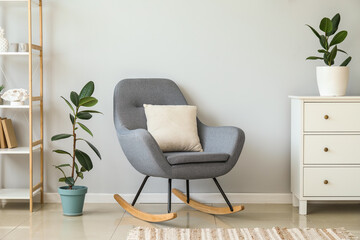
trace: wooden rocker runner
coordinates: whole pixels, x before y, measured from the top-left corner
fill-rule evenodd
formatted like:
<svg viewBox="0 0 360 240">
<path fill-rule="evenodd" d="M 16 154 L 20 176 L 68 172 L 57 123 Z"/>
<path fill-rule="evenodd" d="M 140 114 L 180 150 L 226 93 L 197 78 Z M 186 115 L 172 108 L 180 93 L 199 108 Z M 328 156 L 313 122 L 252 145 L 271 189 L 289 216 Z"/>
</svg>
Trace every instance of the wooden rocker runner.
<svg viewBox="0 0 360 240">
<path fill-rule="evenodd" d="M 175 196 L 176 196 L 182 201 L 191 207 L 202 212 L 211 214 L 216 215 L 224 215 L 233 213 L 238 212 L 244 210 L 244 206 L 240 205 L 236 206 L 232 206 L 230 202 L 229 203 L 226 197 L 225 198 L 227 201 L 228 207 L 214 207 L 203 204 L 189 198 L 189 195 L 185 196 L 182 192 L 177 189 L 173 189 L 172 191 Z"/>
<path fill-rule="evenodd" d="M 177 217 L 177 214 L 175 213 L 161 214 L 151 214 L 145 213 L 139 210 L 138 210 L 128 203 L 122 198 L 117 194 L 115 194 L 114 197 L 117 202 L 129 213 L 134 216 L 142 220 L 150 222 L 161 222 L 171 220 Z"/>
<path fill-rule="evenodd" d="M 147 129 L 147 121 L 143 104 L 164 105 L 188 105 L 178 86 L 173 81 L 166 79 L 124 79 L 117 84 L 114 93 L 114 122 L 120 144 L 125 155 L 135 169 L 146 176 L 137 193 L 131 205 L 118 195 L 114 195 L 115 200 L 127 211 L 134 216 L 145 221 L 154 222 L 167 221 L 176 218 L 176 213 L 171 213 L 171 189 L 172 179 L 179 179 L 186 180 L 187 197 L 180 190 L 172 189 L 175 195 L 190 206 L 200 211 L 212 214 L 228 214 L 244 210 L 243 206 L 232 206 L 221 187 L 216 178 L 226 174 L 234 167 L 238 160 L 245 141 L 245 134 L 241 129 L 234 127 L 209 127 L 197 119 L 197 129 L 203 152 L 169 152 L 163 153 L 156 141 Z M 156 215 L 145 213 L 135 208 L 134 206 L 149 176 L 168 178 L 168 213 Z M 218 208 L 205 205 L 190 199 L 189 180 L 203 179 L 212 178 L 229 206 L 225 208 Z"/>
<path fill-rule="evenodd" d="M 202 212 L 211 214 L 216 215 L 224 215 L 233 213 L 238 212 L 244 209 L 245 208 L 241 205 L 237 206 L 233 206 L 233 210 L 230 209 L 230 207 L 214 207 L 203 204 L 191 199 L 187 203 L 186 197 L 184 194 L 177 189 L 173 189 L 172 192 L 182 201 L 191 207 Z"/>
</svg>

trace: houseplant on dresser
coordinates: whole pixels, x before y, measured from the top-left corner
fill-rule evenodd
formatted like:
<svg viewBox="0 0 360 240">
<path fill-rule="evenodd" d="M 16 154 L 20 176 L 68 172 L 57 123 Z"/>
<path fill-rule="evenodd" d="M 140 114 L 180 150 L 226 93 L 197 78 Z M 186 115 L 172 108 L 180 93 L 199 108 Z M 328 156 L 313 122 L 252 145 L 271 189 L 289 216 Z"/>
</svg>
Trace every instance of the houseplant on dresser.
<svg viewBox="0 0 360 240">
<path fill-rule="evenodd" d="M 341 17 L 340 18 L 340 14 L 336 14 L 331 20 L 326 17 L 321 20 L 319 27 L 322 32 L 322 35 L 309 25 L 306 25 L 309 27 L 319 40 L 322 49 L 318 49 L 318 53 L 322 54 L 322 56 L 311 56 L 306 59 L 309 60 L 322 60 L 327 66 L 318 66 L 316 71 L 318 88 L 321 96 L 343 96 L 346 94 L 346 90 L 348 82 L 349 74 L 349 69 L 347 66 L 350 62 L 352 58 L 350 56 L 345 59 L 339 66 L 334 66 L 336 58 L 339 52 L 344 54 L 348 54 L 343 50 L 338 48 L 338 44 L 342 43 L 348 35 L 347 31 L 341 31 L 337 33 Z"/>
<path fill-rule="evenodd" d="M 70 163 L 66 163 L 55 166 L 63 175 L 63 177 L 59 178 L 59 182 L 63 182 L 67 184 L 67 186 L 58 187 L 58 191 L 61 197 L 64 215 L 74 216 L 81 215 L 82 213 L 85 196 L 87 192 L 87 186 L 80 186 L 74 185 L 79 178 L 84 179 L 84 173 L 90 171 L 93 167 L 92 161 L 88 154 L 78 148 L 77 143 L 81 141 L 85 142 L 93 150 L 97 156 L 101 159 L 100 151 L 91 143 L 83 138 L 78 137 L 78 133 L 79 127 L 93 137 L 93 134 L 88 127 L 87 127 L 79 120 L 88 120 L 92 118 L 92 114 L 101 113 L 97 111 L 87 109 L 82 111 L 83 107 L 87 108 L 95 106 L 97 104 L 98 100 L 92 96 L 94 89 L 94 83 L 90 80 L 82 89 L 79 94 L 73 91 L 69 94 L 72 105 L 66 98 L 62 97 L 71 110 L 69 116 L 72 127 L 72 133 L 65 133 L 54 135 L 50 140 L 55 141 L 63 139 L 72 138 L 72 148 L 71 152 L 60 149 L 52 150 L 56 153 L 60 155 L 63 160 L 64 157 L 68 158 Z M 70 169 L 70 176 L 66 173 Z"/>
</svg>

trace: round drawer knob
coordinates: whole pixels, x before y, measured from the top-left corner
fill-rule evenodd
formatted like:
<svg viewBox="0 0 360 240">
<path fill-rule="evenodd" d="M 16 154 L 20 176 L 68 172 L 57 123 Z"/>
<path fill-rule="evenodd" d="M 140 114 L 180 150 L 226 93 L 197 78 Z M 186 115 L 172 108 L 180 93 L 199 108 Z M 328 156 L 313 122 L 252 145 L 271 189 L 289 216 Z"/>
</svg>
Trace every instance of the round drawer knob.
<svg viewBox="0 0 360 240">
<path fill-rule="evenodd" d="M 324 184 L 328 184 L 329 183 L 328 180 L 324 180 Z"/>
<path fill-rule="evenodd" d="M 324 117 L 325 120 L 329 119 L 329 117 L 330 116 L 326 115 Z"/>
<path fill-rule="evenodd" d="M 328 152 L 329 150 L 326 146 L 324 149 L 324 152 Z"/>
</svg>

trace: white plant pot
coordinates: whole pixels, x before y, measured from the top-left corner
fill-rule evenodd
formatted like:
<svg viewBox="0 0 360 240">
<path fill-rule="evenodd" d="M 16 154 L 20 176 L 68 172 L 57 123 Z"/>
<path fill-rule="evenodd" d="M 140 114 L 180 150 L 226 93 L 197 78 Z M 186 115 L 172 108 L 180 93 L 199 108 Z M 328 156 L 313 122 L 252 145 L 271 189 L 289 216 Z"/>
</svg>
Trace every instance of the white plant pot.
<svg viewBox="0 0 360 240">
<path fill-rule="evenodd" d="M 349 72 L 349 67 L 339 66 L 318 66 L 316 70 L 318 88 L 320 93 L 320 96 L 343 96 L 346 94 L 347 84 L 348 86 Z"/>
</svg>

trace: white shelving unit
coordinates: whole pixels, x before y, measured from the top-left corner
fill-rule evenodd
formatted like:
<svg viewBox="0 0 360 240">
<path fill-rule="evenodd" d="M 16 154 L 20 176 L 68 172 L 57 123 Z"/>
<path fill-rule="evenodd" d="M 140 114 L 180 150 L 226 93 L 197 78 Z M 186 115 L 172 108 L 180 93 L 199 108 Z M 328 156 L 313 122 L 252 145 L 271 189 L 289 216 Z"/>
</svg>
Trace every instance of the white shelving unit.
<svg viewBox="0 0 360 240">
<path fill-rule="evenodd" d="M 29 146 L 21 146 L 10 149 L 0 149 L 0 157 L 4 155 L 28 155 L 23 159 L 27 159 L 29 163 L 29 188 L 21 188 L 13 189 L 0 188 L 0 199 L 25 199 L 29 200 L 29 209 L 31 213 L 33 210 L 33 197 L 38 194 L 40 194 L 41 203 L 43 203 L 43 181 L 44 166 L 43 151 L 43 56 L 42 17 L 42 0 L 32 1 L 34 0 L 0 0 L 0 2 L 22 2 L 27 3 L 28 17 L 28 36 L 29 52 L 1 52 L 0 57 L 28 57 L 28 69 L 27 69 L 29 78 L 28 82 L 29 100 L 28 105 L 21 105 L 17 106 L 7 105 L 0 105 L 0 110 L 11 111 L 17 109 L 27 109 L 29 118 L 28 116 Z M 39 7 L 39 31 L 40 41 L 38 45 L 32 43 L 32 2 Z M 39 96 L 33 96 L 33 55 L 37 55 L 39 58 L 40 88 L 40 92 Z M 35 150 L 40 151 L 40 182 L 34 185 L 33 178 L 33 154 Z M 33 107 L 39 107 L 40 117 L 40 138 L 34 141 L 33 136 Z M 24 84 L 23 88 L 26 88 L 26 82 Z"/>
</svg>

